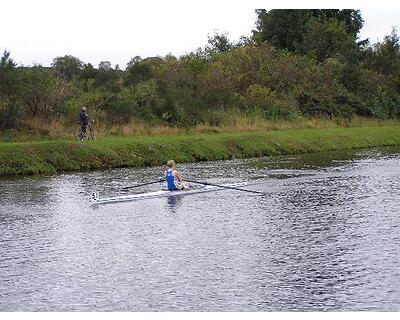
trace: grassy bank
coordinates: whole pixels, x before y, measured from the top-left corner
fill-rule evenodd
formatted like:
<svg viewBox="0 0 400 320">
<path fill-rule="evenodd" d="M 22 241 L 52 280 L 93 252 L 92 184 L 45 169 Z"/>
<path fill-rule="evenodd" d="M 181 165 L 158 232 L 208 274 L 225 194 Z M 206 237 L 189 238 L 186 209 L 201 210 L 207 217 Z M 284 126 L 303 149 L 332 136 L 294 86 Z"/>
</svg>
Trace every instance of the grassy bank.
<svg viewBox="0 0 400 320">
<path fill-rule="evenodd" d="M 334 150 L 363 148 L 379 146 L 400 145 L 400 126 L 381 126 L 375 127 L 341 128 L 268 131 L 174 135 L 139 137 L 123 137 L 105 138 L 94 141 L 80 143 L 69 141 L 49 141 L 14 143 L 0 143 L 0 175 L 22 175 L 59 172 L 122 167 L 140 167 L 164 164 L 168 159 L 174 159 L 179 162 L 190 162 L 252 157 L 268 155 L 280 155 Z"/>
<path fill-rule="evenodd" d="M 214 133 L 225 133 L 259 131 L 289 130 L 296 129 L 319 129 L 338 128 L 392 126 L 400 126 L 400 119 L 384 119 L 361 117 L 354 116 L 350 119 L 340 118 L 314 117 L 299 117 L 289 120 L 268 120 L 258 116 L 247 116 L 233 112 L 218 112 L 219 120 L 219 125 L 207 122 L 201 123 L 191 127 L 180 127 L 151 123 L 134 119 L 129 122 L 122 125 L 111 125 L 96 122 L 94 127 L 96 128 L 98 134 L 98 138 L 115 137 L 150 136 Z M 80 126 L 75 123 L 73 125 L 64 123 L 60 120 L 50 121 L 41 120 L 36 118 L 24 122 L 20 131 L 0 131 L 0 142 L 22 142 L 43 141 L 70 140 L 73 136 L 75 130 Z"/>
</svg>

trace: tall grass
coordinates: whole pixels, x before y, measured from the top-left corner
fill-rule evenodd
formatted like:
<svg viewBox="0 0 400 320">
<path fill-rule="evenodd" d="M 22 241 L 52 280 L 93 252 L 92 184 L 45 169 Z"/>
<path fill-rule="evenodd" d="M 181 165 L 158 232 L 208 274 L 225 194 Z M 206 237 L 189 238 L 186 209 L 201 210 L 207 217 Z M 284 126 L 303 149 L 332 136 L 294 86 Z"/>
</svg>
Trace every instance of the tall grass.
<svg viewBox="0 0 400 320">
<path fill-rule="evenodd" d="M 279 120 L 275 121 L 262 119 L 263 118 L 242 116 L 235 118 L 230 122 L 217 126 L 206 123 L 202 123 L 188 130 L 192 133 L 209 133 L 214 132 L 218 133 L 229 132 L 277 131 L 281 130 L 302 129 L 342 128 L 355 127 L 366 127 L 389 126 L 400 126 L 400 120 L 398 119 L 382 120 L 369 118 L 355 117 L 350 120 L 346 119 L 313 118 L 306 118 L 300 117 L 293 120 Z"/>
<path fill-rule="evenodd" d="M 184 128 L 159 124 L 151 124 L 137 119 L 133 119 L 128 123 L 121 125 L 110 125 L 102 123 L 95 123 L 98 138 L 115 137 L 154 136 L 187 134 L 216 133 L 241 132 L 268 131 L 299 129 L 341 128 L 356 127 L 399 126 L 400 126 L 400 119 L 381 119 L 358 117 L 354 117 L 350 119 L 338 118 L 314 118 L 298 117 L 292 120 L 278 120 L 274 121 L 255 116 L 249 116 L 241 114 L 226 112 L 225 118 L 219 121 L 219 125 L 212 124 L 209 122 L 204 122 L 188 128 Z M 48 140 L 74 140 L 74 131 L 79 127 L 79 123 L 72 127 L 60 121 L 47 121 L 33 118 L 25 121 L 22 125 L 22 130 L 18 131 L 0 132 L 0 141 L 7 142 L 39 141 Z M 217 115 L 221 118 L 221 112 Z"/>
</svg>

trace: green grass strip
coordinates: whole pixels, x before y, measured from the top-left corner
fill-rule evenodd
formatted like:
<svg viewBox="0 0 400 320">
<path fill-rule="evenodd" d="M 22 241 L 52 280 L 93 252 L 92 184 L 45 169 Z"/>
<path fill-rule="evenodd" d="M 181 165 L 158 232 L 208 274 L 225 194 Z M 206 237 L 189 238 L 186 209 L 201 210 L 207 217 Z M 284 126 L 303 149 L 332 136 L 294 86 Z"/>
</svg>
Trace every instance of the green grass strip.
<svg viewBox="0 0 400 320">
<path fill-rule="evenodd" d="M 276 155 L 294 154 L 384 146 L 400 145 L 400 127 L 395 126 L 387 127 L 371 127 L 320 129 L 311 129 L 276 131 L 225 133 L 157 136 L 145 137 L 116 137 L 82 143 L 70 141 L 50 141 L 15 143 L 0 143 L 0 176 L 21 175 L 46 174 L 59 172 L 88 170 L 124 167 L 139 167 L 160 165 L 172 158 L 179 163 L 218 160 Z"/>
</svg>

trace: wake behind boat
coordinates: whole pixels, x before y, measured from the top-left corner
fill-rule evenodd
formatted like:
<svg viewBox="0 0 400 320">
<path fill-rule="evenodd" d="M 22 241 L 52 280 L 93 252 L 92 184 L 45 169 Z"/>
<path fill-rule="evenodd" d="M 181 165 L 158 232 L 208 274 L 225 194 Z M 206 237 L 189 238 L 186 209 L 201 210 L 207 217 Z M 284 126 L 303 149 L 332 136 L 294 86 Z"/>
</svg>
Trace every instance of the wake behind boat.
<svg viewBox="0 0 400 320">
<path fill-rule="evenodd" d="M 202 187 L 195 189 L 189 189 L 169 191 L 170 190 L 162 190 L 151 192 L 135 194 L 119 196 L 109 197 L 100 197 L 99 193 L 92 193 L 92 199 L 95 204 L 102 204 L 122 202 L 133 201 L 137 201 L 149 199 L 169 197 L 172 196 L 177 196 L 190 195 L 209 192 L 218 191 L 228 189 L 238 190 L 235 188 L 241 187 L 247 185 L 246 181 L 239 183 L 233 183 L 221 185 L 220 186 L 214 185 L 205 185 Z"/>
</svg>

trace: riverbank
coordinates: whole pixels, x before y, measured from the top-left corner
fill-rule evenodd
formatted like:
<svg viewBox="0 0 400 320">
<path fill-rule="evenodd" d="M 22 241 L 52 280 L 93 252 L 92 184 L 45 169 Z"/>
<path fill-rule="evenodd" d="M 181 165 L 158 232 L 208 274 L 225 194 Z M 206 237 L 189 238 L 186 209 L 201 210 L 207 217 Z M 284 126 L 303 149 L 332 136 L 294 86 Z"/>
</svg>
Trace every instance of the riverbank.
<svg viewBox="0 0 400 320">
<path fill-rule="evenodd" d="M 140 137 L 122 137 L 104 138 L 97 141 L 78 142 L 68 141 L 49 141 L 14 143 L 0 143 L 0 176 L 43 174 L 49 174 L 58 172 L 127 167 L 137 167 L 161 165 L 170 159 L 174 159 L 178 162 L 193 162 L 255 157 L 270 155 L 280 155 L 363 148 L 382 146 L 400 145 L 400 126 L 395 126 L 344 128 L 326 129 L 312 129 L 223 133 L 218 133 Z"/>
</svg>

